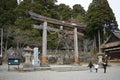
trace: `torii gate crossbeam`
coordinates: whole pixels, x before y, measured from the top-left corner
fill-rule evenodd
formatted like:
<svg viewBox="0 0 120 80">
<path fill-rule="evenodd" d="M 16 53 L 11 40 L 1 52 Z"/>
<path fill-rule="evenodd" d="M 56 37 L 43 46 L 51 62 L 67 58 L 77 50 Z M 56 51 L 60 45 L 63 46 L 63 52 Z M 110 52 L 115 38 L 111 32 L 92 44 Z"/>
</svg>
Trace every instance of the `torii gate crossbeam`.
<svg viewBox="0 0 120 80">
<path fill-rule="evenodd" d="M 75 28 L 76 27 L 78 29 L 84 30 L 86 26 L 85 24 L 81 24 L 71 23 L 67 22 L 54 19 L 43 16 L 40 15 L 32 12 L 30 10 L 29 13 L 31 15 L 31 19 L 32 18 L 36 20 L 42 21 L 46 21 L 50 23 L 63 26 L 67 26 L 71 28 Z"/>
</svg>

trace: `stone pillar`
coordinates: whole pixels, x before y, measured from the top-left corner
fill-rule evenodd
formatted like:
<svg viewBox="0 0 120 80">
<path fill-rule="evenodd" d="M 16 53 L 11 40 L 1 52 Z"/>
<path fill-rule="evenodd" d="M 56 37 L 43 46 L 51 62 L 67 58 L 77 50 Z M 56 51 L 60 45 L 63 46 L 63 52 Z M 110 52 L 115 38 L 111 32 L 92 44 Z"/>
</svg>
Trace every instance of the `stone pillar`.
<svg viewBox="0 0 120 80">
<path fill-rule="evenodd" d="M 74 28 L 74 53 L 75 59 L 75 63 L 78 63 L 78 41 L 77 32 L 77 28 Z"/>
<path fill-rule="evenodd" d="M 47 66 L 48 66 L 47 59 L 47 23 L 48 22 L 44 21 L 43 28 L 43 33 L 42 37 L 43 35 L 42 44 L 42 65 L 40 66 L 44 66 L 42 67 Z"/>
<path fill-rule="evenodd" d="M 36 47 L 35 46 L 34 51 L 33 62 L 33 66 L 36 67 L 40 67 L 40 60 L 38 58 L 38 48 Z"/>
<path fill-rule="evenodd" d="M 102 55 L 99 55 L 98 58 L 98 63 L 101 64 L 102 62 L 102 57 L 103 59 Z"/>
</svg>

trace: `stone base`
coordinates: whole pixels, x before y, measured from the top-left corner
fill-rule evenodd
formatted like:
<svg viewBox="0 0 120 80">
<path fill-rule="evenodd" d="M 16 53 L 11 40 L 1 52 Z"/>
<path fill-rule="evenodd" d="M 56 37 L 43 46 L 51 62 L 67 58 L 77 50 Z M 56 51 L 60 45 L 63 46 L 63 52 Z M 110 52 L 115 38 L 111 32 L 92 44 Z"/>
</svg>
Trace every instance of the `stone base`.
<svg viewBox="0 0 120 80">
<path fill-rule="evenodd" d="M 27 68 L 25 69 L 29 68 L 33 68 L 33 65 L 31 64 L 25 64 L 24 63 L 23 68 Z"/>
<path fill-rule="evenodd" d="M 33 67 L 35 68 L 36 67 L 40 67 L 40 60 L 39 60 L 35 62 L 33 58 L 32 63 Z"/>
<path fill-rule="evenodd" d="M 101 53 L 102 54 L 98 54 L 98 64 L 102 64 L 103 63 L 102 58 L 103 58 L 103 54 Z"/>
<path fill-rule="evenodd" d="M 50 67 L 50 65 L 46 62 L 42 63 L 41 62 L 41 67 Z"/>
<path fill-rule="evenodd" d="M 103 68 L 103 63 L 98 63 L 99 67 L 102 68 Z"/>
<path fill-rule="evenodd" d="M 57 64 L 63 64 L 63 60 L 60 56 L 57 61 Z"/>
<path fill-rule="evenodd" d="M 32 66 L 35 67 L 33 68 L 40 67 L 40 64 L 37 64 Z"/>
<path fill-rule="evenodd" d="M 23 68 L 22 71 L 33 71 L 35 69 L 33 68 Z"/>
<path fill-rule="evenodd" d="M 34 69 L 32 64 L 24 64 L 23 67 L 23 71 L 33 71 Z"/>
<path fill-rule="evenodd" d="M 63 61 L 57 61 L 58 66 L 59 65 L 62 65 L 63 63 Z"/>
<path fill-rule="evenodd" d="M 75 63 L 72 64 L 75 66 L 79 66 L 81 64 L 79 64 L 75 62 Z"/>
</svg>

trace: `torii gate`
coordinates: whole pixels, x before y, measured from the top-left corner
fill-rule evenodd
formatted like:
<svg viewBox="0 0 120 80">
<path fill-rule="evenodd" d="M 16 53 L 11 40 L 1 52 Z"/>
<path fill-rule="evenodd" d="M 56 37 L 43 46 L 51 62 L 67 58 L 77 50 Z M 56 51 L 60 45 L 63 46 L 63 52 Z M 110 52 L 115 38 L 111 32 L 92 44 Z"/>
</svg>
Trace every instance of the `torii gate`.
<svg viewBox="0 0 120 80">
<path fill-rule="evenodd" d="M 45 21 L 44 22 L 43 26 L 39 25 L 41 26 L 36 25 L 32 25 L 35 26 L 33 27 L 39 29 L 43 29 L 43 32 L 42 37 L 43 35 L 42 44 L 42 64 L 45 65 L 47 64 L 47 30 L 54 31 L 58 32 L 61 31 L 60 29 L 51 28 L 47 26 L 47 23 L 50 23 L 62 26 L 67 26 L 71 28 L 74 28 L 74 31 L 72 31 L 62 30 L 63 32 L 67 32 L 73 34 L 74 34 L 74 57 L 75 63 L 78 63 L 78 36 L 76 35 L 79 35 L 83 37 L 85 35 L 82 33 L 77 32 L 77 28 L 82 29 L 80 30 L 84 30 L 86 26 L 87 25 L 81 24 L 73 24 L 66 22 L 61 21 L 54 19 L 39 15 L 39 14 L 34 13 L 30 11 L 29 10 L 29 14 L 30 14 L 32 19 L 33 19 L 41 21 Z"/>
</svg>

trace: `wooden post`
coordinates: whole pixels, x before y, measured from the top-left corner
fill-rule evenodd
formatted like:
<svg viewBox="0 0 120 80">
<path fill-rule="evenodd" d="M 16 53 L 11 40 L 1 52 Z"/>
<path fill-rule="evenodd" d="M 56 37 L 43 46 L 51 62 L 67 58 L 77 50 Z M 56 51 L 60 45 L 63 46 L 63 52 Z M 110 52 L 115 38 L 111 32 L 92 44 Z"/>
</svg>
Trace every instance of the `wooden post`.
<svg viewBox="0 0 120 80">
<path fill-rule="evenodd" d="M 42 62 L 44 63 L 48 60 L 46 59 L 47 51 L 47 22 L 45 20 L 43 27 L 43 33 L 42 37 L 43 35 L 42 44 Z"/>
<path fill-rule="evenodd" d="M 98 59 L 98 63 L 101 64 L 102 62 L 102 53 L 100 47 L 101 43 L 100 40 L 100 30 L 98 30 L 98 40 L 99 46 Z"/>
</svg>

